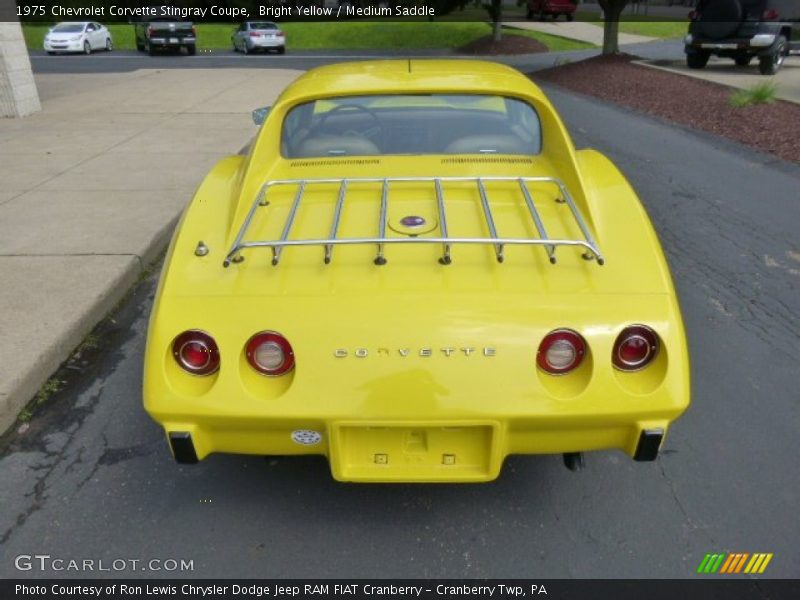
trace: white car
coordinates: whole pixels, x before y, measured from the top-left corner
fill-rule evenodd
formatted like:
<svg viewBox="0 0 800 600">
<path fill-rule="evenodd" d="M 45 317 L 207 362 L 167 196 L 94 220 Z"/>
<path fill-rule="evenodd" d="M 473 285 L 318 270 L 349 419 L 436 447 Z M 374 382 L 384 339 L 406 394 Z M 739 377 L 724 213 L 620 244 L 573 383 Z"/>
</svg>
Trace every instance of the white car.
<svg viewBox="0 0 800 600">
<path fill-rule="evenodd" d="M 96 22 L 61 22 L 50 29 L 44 39 L 44 50 L 52 55 L 61 52 L 80 52 L 88 54 L 95 50 L 101 50 L 112 51 L 113 43 L 111 33 L 106 26 Z"/>
<path fill-rule="evenodd" d="M 286 41 L 286 35 L 275 23 L 266 21 L 246 21 L 239 26 L 232 36 L 232 45 L 235 52 L 242 51 L 245 55 L 259 51 L 267 52 L 273 50 L 280 54 L 285 53 Z"/>
</svg>

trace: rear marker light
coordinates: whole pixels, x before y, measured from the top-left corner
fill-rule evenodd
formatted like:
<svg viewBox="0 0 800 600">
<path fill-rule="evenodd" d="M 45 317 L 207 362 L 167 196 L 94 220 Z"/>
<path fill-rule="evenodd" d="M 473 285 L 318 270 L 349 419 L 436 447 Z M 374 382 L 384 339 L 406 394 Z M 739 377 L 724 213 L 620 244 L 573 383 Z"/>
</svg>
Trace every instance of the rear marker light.
<svg viewBox="0 0 800 600">
<path fill-rule="evenodd" d="M 294 356 L 292 348 L 288 341 L 278 333 L 270 331 L 265 331 L 254 335 L 247 343 L 245 351 L 248 362 L 256 371 L 268 376 L 280 376 L 290 371 L 294 366 Z"/>
<path fill-rule="evenodd" d="M 584 359 L 586 352 L 586 344 L 583 338 L 577 332 L 567 329 L 558 329 L 547 334 L 540 344 L 537 354 L 537 364 L 545 372 L 556 375 L 565 374 L 578 367 Z"/>
<path fill-rule="evenodd" d="M 659 342 L 657 334 L 651 328 L 641 325 L 634 325 L 626 328 L 620 333 L 615 342 L 612 357 L 612 362 L 616 368 L 626 371 L 635 371 L 644 368 L 655 358 L 658 350 Z"/>
<path fill-rule="evenodd" d="M 218 348 L 213 338 L 206 333 L 198 330 L 190 330 L 182 333 L 175 338 L 172 345 L 172 353 L 177 363 L 186 371 L 195 375 L 208 375 L 216 372 L 219 367 L 220 359 Z"/>
</svg>

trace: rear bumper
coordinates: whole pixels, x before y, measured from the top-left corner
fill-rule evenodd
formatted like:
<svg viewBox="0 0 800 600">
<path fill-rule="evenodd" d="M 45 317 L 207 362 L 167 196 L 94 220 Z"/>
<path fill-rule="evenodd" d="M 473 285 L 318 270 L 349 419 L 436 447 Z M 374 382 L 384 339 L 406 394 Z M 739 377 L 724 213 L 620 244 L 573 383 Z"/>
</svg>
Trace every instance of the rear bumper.
<svg viewBox="0 0 800 600">
<path fill-rule="evenodd" d="M 166 37 L 153 37 L 148 40 L 149 44 L 154 47 L 179 47 L 196 45 L 196 37 L 189 37 L 177 38 L 168 36 Z"/>
<path fill-rule="evenodd" d="M 252 49 L 273 48 L 278 48 L 285 45 L 285 38 L 251 38 L 247 40 L 248 47 Z"/>
<path fill-rule="evenodd" d="M 694 37 L 689 40 L 685 40 L 684 49 L 686 55 L 704 51 L 709 51 L 713 54 L 724 57 L 745 54 L 749 54 L 757 56 L 773 54 L 777 36 L 772 34 L 761 34 L 750 38 L 741 38 L 720 40 L 706 39 Z"/>
<path fill-rule="evenodd" d="M 668 420 L 592 423 L 584 419 L 574 422 L 526 419 L 501 421 L 408 422 L 377 422 L 339 421 L 309 425 L 309 421 L 265 423 L 254 427 L 252 422 L 216 426 L 182 423 L 164 424 L 174 459 L 181 464 L 193 464 L 214 452 L 259 455 L 324 455 L 329 460 L 333 477 L 341 481 L 374 482 L 479 482 L 493 480 L 499 475 L 505 458 L 512 454 L 554 454 L 618 448 L 637 461 L 655 461 L 669 424 Z"/>
</svg>

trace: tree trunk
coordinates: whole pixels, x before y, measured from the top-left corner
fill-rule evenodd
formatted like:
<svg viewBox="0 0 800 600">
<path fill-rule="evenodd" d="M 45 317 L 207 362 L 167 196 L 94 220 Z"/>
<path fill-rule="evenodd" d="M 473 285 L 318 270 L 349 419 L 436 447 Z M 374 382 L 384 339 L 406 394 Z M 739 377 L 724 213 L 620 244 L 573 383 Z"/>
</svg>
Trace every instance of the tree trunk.
<svg viewBox="0 0 800 600">
<path fill-rule="evenodd" d="M 492 0 L 492 9 L 493 29 L 492 34 L 493 38 L 493 42 L 500 42 L 502 37 L 502 0 Z"/>
<path fill-rule="evenodd" d="M 619 53 L 619 48 L 618 37 L 620 16 L 629 0 L 599 0 L 599 3 L 603 10 L 604 14 L 604 24 L 603 55 L 611 55 Z"/>
</svg>

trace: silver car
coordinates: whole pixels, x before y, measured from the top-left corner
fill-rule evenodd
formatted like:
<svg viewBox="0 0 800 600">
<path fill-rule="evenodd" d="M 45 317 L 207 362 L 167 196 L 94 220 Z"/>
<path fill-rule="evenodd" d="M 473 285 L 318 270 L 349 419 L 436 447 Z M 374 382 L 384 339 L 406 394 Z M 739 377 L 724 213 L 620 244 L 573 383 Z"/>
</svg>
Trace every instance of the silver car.
<svg viewBox="0 0 800 600">
<path fill-rule="evenodd" d="M 241 51 L 245 54 L 252 53 L 258 51 L 265 51 L 274 50 L 281 54 L 285 53 L 286 38 L 285 34 L 275 23 L 266 21 L 246 21 L 239 26 L 232 36 L 232 42 L 234 51 Z"/>
</svg>

